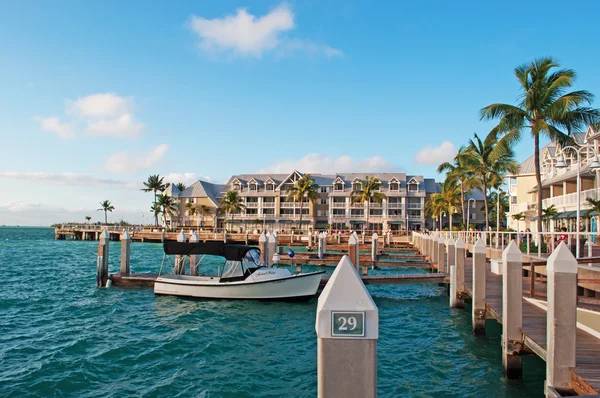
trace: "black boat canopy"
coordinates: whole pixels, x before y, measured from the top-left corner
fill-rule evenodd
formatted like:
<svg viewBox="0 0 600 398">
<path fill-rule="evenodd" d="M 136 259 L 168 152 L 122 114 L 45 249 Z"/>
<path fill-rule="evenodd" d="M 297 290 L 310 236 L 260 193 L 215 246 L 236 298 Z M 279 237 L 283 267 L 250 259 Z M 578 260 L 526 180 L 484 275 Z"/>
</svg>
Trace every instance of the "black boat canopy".
<svg viewBox="0 0 600 398">
<path fill-rule="evenodd" d="M 249 250 L 260 250 L 256 247 L 233 244 L 226 244 L 222 242 L 207 242 L 203 243 L 177 242 L 164 242 L 164 253 L 168 255 L 214 255 L 223 257 L 227 260 L 241 261 Z"/>
</svg>

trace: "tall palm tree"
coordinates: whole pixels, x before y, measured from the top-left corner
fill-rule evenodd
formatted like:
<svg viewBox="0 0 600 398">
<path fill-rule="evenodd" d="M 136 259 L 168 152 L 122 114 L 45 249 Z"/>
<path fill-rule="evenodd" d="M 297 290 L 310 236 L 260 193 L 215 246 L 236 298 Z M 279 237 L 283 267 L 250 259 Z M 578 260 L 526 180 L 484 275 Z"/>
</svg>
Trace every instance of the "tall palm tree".
<svg viewBox="0 0 600 398">
<path fill-rule="evenodd" d="M 488 199 L 491 210 L 490 211 L 490 220 L 496 220 L 496 223 L 503 218 L 506 212 L 509 208 L 509 202 L 508 195 L 503 190 L 496 186 L 496 191 L 491 193 Z M 498 203 L 500 210 L 499 218 L 497 213 L 498 209 Z M 498 196 L 499 198 L 499 203 L 498 202 Z"/>
<path fill-rule="evenodd" d="M 433 200 L 437 200 L 443 208 L 442 210 L 447 212 L 449 216 L 449 230 L 452 230 L 452 226 L 450 224 L 450 215 L 453 211 L 453 207 L 455 210 L 461 203 L 461 189 L 458 184 L 456 179 L 450 178 L 446 178 L 445 182 L 440 186 L 439 198 Z"/>
<path fill-rule="evenodd" d="M 229 190 L 231 191 L 226 192 L 222 198 L 220 204 L 219 211 L 226 214 L 226 216 L 231 215 L 231 221 L 233 221 L 236 212 L 240 212 L 247 207 L 243 204 L 242 200 L 237 191 Z"/>
<path fill-rule="evenodd" d="M 380 192 L 379 191 L 383 184 L 375 177 L 371 177 L 367 176 L 365 181 L 360 181 L 361 188 L 356 190 L 351 191 L 352 203 L 367 204 L 366 215 L 366 228 L 368 231 L 369 227 L 370 203 L 374 202 L 381 205 L 384 199 L 386 199 L 386 195 Z"/>
<path fill-rule="evenodd" d="M 319 195 L 318 194 L 319 186 L 315 183 L 310 174 L 305 174 L 299 178 L 293 186 L 287 189 L 286 193 L 287 195 L 286 200 L 292 200 L 300 203 L 300 207 L 299 230 L 301 230 L 303 213 L 303 206 L 305 197 L 309 201 L 314 204 L 318 199 Z"/>
<path fill-rule="evenodd" d="M 211 207 L 206 205 L 200 205 L 199 208 L 200 213 L 202 217 L 202 227 L 204 224 L 205 217 L 211 215 L 213 211 Z"/>
<path fill-rule="evenodd" d="M 188 210 L 189 214 L 189 215 L 193 217 L 197 212 L 198 208 L 197 207 L 194 203 L 190 202 L 187 202 L 185 205 L 186 210 Z"/>
<path fill-rule="evenodd" d="M 598 216 L 599 214 L 600 216 L 600 200 L 597 200 L 589 197 L 585 199 L 591 207 L 591 209 L 587 210 L 585 214 L 585 217 L 590 217 L 591 212 L 596 212 Z"/>
<path fill-rule="evenodd" d="M 86 216 L 85 217 L 85 218 L 88 224 L 91 220 L 92 218 L 92 217 L 88 215 Z"/>
<path fill-rule="evenodd" d="M 466 223 L 465 194 L 471 190 L 474 187 L 473 182 L 473 173 L 466 163 L 464 156 L 464 154 L 467 148 L 463 146 L 459 150 L 452 163 L 448 162 L 445 162 L 440 165 L 437 170 L 438 173 L 446 172 L 446 178 L 451 178 L 457 180 L 460 185 L 462 222 L 464 226 Z"/>
<path fill-rule="evenodd" d="M 111 203 L 109 200 L 105 200 L 101 202 L 99 202 L 102 208 L 96 210 L 99 211 L 104 211 L 105 219 L 105 223 L 103 224 L 107 225 L 107 212 L 112 212 L 115 208 Z"/>
<path fill-rule="evenodd" d="M 148 192 L 154 192 L 154 205 L 157 201 L 157 194 L 159 191 L 162 192 L 164 191 L 167 185 L 163 182 L 165 177 L 160 177 L 160 175 L 150 175 L 147 181 L 142 184 L 146 187 L 141 189 L 141 191 Z M 155 225 L 158 226 L 158 216 L 155 211 Z"/>
<path fill-rule="evenodd" d="M 525 219 L 525 215 L 524 212 L 519 212 L 521 213 L 516 213 L 511 216 L 513 219 L 517 221 L 517 228 L 519 231 L 519 223 L 520 221 Z"/>
<path fill-rule="evenodd" d="M 157 197 L 156 205 L 160 210 L 162 214 L 163 218 L 163 224 L 166 225 L 166 215 L 172 215 L 176 214 L 178 210 L 176 200 L 171 196 L 163 194 L 159 194 Z"/>
<path fill-rule="evenodd" d="M 542 200 L 541 177 L 539 153 L 540 137 L 546 137 L 564 144 L 572 142 L 570 135 L 573 130 L 579 129 L 590 123 L 594 123 L 600 120 L 600 111 L 589 107 L 593 100 L 594 96 L 586 90 L 566 92 L 574 83 L 576 79 L 576 72 L 569 69 L 555 69 L 561 66 L 551 57 L 544 57 L 519 66 L 514 69 L 514 73 L 521 87 L 520 99 L 517 106 L 499 103 L 489 105 L 480 110 L 480 116 L 482 120 L 500 119 L 493 131 L 499 135 L 504 135 L 502 139 L 511 145 L 519 141 L 522 136 L 526 131 L 530 132 L 534 140 L 534 161 L 537 186 L 537 230 L 542 231 Z"/>
<path fill-rule="evenodd" d="M 155 219 L 158 219 L 158 217 L 161 213 L 161 207 L 156 203 L 154 203 L 151 205 L 150 212 L 154 215 Z"/>
<path fill-rule="evenodd" d="M 542 217 L 544 221 L 545 219 L 546 225 L 546 231 L 549 232 L 549 223 L 551 219 L 556 219 L 558 216 L 558 209 L 554 206 L 556 205 L 552 205 L 542 210 Z"/>
<path fill-rule="evenodd" d="M 477 184 L 483 190 L 486 218 L 486 231 L 489 230 L 489 214 L 488 191 L 498 180 L 501 180 L 501 176 L 508 172 L 516 173 L 519 165 L 515 162 L 513 152 L 507 142 L 499 142 L 494 131 L 493 131 L 482 141 L 477 134 L 474 134 L 474 138 L 469 140 L 469 145 L 465 153 L 465 162 L 475 175 Z"/>
<path fill-rule="evenodd" d="M 180 192 L 183 192 L 187 187 L 184 183 L 180 182 L 174 185 Z"/>
<path fill-rule="evenodd" d="M 440 223 L 440 230 L 441 228 L 441 215 L 445 210 L 447 208 L 446 203 L 444 199 L 440 193 L 435 193 L 430 195 L 429 199 L 425 203 L 425 213 L 426 217 L 430 217 L 434 219 L 433 228 L 434 230 L 436 227 L 435 222 L 439 217 Z"/>
</svg>

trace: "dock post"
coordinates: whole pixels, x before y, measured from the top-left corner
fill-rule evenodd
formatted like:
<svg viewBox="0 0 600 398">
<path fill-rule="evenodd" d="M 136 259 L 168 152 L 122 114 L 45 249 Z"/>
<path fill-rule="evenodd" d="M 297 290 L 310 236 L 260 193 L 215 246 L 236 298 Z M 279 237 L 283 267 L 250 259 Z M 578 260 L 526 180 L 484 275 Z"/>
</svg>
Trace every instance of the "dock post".
<svg viewBox="0 0 600 398">
<path fill-rule="evenodd" d="M 120 271 L 120 275 L 130 275 L 130 248 L 131 238 L 128 232 L 125 229 L 120 238 L 121 242 L 121 248 Z"/>
<path fill-rule="evenodd" d="M 190 255 L 188 260 L 190 265 L 190 275 L 193 276 L 197 276 L 198 274 L 198 256 L 196 255 Z M 196 233 L 196 232 L 192 230 L 189 235 L 189 242 L 192 243 L 197 243 L 200 241 L 199 237 Z"/>
<path fill-rule="evenodd" d="M 164 243 L 165 241 L 165 234 L 164 230 L 162 231 L 161 232 L 161 243 Z"/>
<path fill-rule="evenodd" d="M 337 236 L 337 244 L 341 244 L 341 233 L 342 232 L 338 231 Z"/>
<path fill-rule="evenodd" d="M 365 231 L 363 230 L 361 234 L 361 243 L 364 244 L 365 244 Z"/>
<path fill-rule="evenodd" d="M 223 243 L 227 243 L 227 232 L 226 229 L 223 233 Z"/>
<path fill-rule="evenodd" d="M 439 242 L 436 236 L 432 236 L 431 239 L 431 253 L 430 258 L 431 258 L 430 262 L 432 263 L 433 268 L 433 264 L 437 264 L 437 256 L 439 252 L 438 249 Z M 438 271 L 439 273 L 439 269 L 438 267 Z"/>
<path fill-rule="evenodd" d="M 185 273 L 185 257 L 181 255 L 175 255 L 175 274 L 180 275 L 186 274 Z M 183 228 L 180 233 L 177 236 L 177 242 L 186 242 L 186 238 Z"/>
<path fill-rule="evenodd" d="M 357 234 L 351 234 L 348 240 L 348 253 L 349 259 L 352 263 L 357 271 L 358 271 L 359 267 L 359 246 L 358 239 L 356 235 Z"/>
<path fill-rule="evenodd" d="M 593 255 L 593 247 L 594 245 L 592 241 L 588 238 L 587 242 L 585 244 L 587 247 L 587 257 L 592 257 Z"/>
<path fill-rule="evenodd" d="M 378 316 L 378 309 L 347 255 L 343 256 L 319 298 L 316 318 L 317 348 L 318 398 L 340 397 L 375 398 L 377 394 L 377 346 L 379 321 Z"/>
<path fill-rule="evenodd" d="M 294 242 L 294 230 L 292 230 L 290 236 L 290 244 L 293 244 Z"/>
<path fill-rule="evenodd" d="M 503 282 L 502 293 L 503 302 L 502 325 L 503 329 L 502 338 L 503 362 L 504 373 L 507 379 L 518 379 L 522 377 L 522 359 L 521 354 L 523 345 L 522 328 L 522 268 L 523 257 L 519 248 L 515 242 L 511 241 L 510 243 L 502 253 L 503 268 L 502 273 Z"/>
<path fill-rule="evenodd" d="M 446 266 L 445 255 L 446 250 L 444 238 L 440 236 L 438 239 L 438 247 L 437 245 L 438 251 L 437 258 L 438 272 L 447 272 L 448 270 Z"/>
<path fill-rule="evenodd" d="M 326 254 L 327 252 L 327 241 L 328 235 L 327 231 L 324 231 L 323 234 L 323 254 Z"/>
<path fill-rule="evenodd" d="M 455 308 L 464 308 L 464 300 L 463 296 L 465 289 L 465 280 L 464 276 L 465 262 L 465 254 L 466 246 L 464 241 L 460 236 L 455 243 L 455 260 L 456 266 L 455 270 L 456 290 L 456 295 L 457 295 Z"/>
<path fill-rule="evenodd" d="M 324 249 L 323 244 L 324 237 L 323 239 L 323 235 L 322 231 L 319 235 L 318 242 L 318 248 L 317 246 L 318 252 L 318 257 L 319 259 L 323 259 L 324 258 L 324 254 L 323 249 Z"/>
<path fill-rule="evenodd" d="M 277 239 L 275 235 L 273 234 L 269 234 L 267 238 L 267 254 L 265 258 L 267 262 L 268 265 L 270 266 L 274 264 L 273 257 L 274 254 L 277 253 Z"/>
<path fill-rule="evenodd" d="M 258 241 L 259 248 L 260 252 L 260 262 L 263 264 L 267 265 L 268 263 L 268 255 L 267 251 L 268 251 L 267 237 L 263 231 L 260 235 Z"/>
<path fill-rule="evenodd" d="M 245 245 L 247 246 L 249 242 L 249 235 L 247 231 L 245 233 Z"/>
<path fill-rule="evenodd" d="M 447 265 L 450 276 L 449 301 L 450 308 L 454 308 L 457 307 L 457 301 L 458 297 L 457 290 L 457 280 L 456 265 L 454 257 L 455 257 L 455 242 L 451 237 L 446 240 L 447 261 Z"/>
<path fill-rule="evenodd" d="M 472 321 L 473 333 L 476 335 L 485 335 L 485 330 L 486 302 L 485 303 L 486 293 L 486 247 L 480 236 L 473 246 L 473 263 L 472 300 Z"/>
<path fill-rule="evenodd" d="M 375 262 L 377 261 L 378 245 L 378 237 L 377 233 L 373 233 L 372 237 L 371 252 L 371 259 L 374 263 Z"/>
<path fill-rule="evenodd" d="M 98 255 L 97 260 L 97 288 L 105 287 L 108 279 L 108 270 L 109 248 L 110 236 L 106 229 L 99 235 Z"/>
<path fill-rule="evenodd" d="M 547 264 L 547 332 L 546 385 L 560 392 L 572 389 L 572 379 L 570 370 L 576 366 L 576 340 L 577 294 L 577 274 L 578 266 L 577 261 L 565 243 L 561 242 L 548 259 Z"/>
</svg>

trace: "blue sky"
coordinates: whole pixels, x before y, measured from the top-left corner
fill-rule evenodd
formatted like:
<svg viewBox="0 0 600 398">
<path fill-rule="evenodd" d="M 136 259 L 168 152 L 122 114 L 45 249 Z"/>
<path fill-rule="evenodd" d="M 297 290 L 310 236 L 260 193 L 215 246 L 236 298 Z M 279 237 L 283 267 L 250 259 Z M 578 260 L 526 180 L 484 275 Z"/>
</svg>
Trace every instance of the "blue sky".
<svg viewBox="0 0 600 398">
<path fill-rule="evenodd" d="M 219 182 L 238 172 L 287 171 L 293 168 L 308 172 L 397 171 L 436 177 L 435 168 L 475 133 L 486 134 L 493 125 L 478 121 L 478 109 L 493 102 L 515 102 L 519 90 L 512 72 L 514 66 L 550 54 L 580 75 L 576 87 L 600 95 L 597 47 L 597 18 L 600 1 L 580 1 L 570 10 L 557 12 L 558 1 L 503 2 L 501 7 L 473 1 L 380 2 L 352 1 L 272 1 L 168 2 L 0 1 L 0 138 L 0 179 L 5 193 L 0 200 L 0 224 L 42 225 L 63 220 L 81 221 L 87 213 L 99 221 L 101 214 L 95 211 L 100 200 L 110 199 L 117 208 L 110 218 L 139 222 L 150 206 L 151 196 L 138 191 L 142 181 L 155 172 L 188 183 L 200 177 Z M 519 161 L 532 154 L 532 141 L 525 138 L 515 150 Z"/>
</svg>

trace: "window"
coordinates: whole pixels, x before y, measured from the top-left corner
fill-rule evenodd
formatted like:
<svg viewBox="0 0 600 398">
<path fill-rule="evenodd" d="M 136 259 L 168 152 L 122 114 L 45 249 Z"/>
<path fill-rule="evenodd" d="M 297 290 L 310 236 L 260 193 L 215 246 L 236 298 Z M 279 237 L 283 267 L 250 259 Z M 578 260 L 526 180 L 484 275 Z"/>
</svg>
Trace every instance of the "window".
<svg viewBox="0 0 600 398">
<path fill-rule="evenodd" d="M 258 209 L 254 208 L 247 208 L 245 211 L 246 214 L 249 215 L 257 215 L 258 213 Z"/>
<path fill-rule="evenodd" d="M 258 185 L 256 184 L 250 184 L 249 186 L 249 190 L 252 191 L 257 191 L 258 189 Z"/>
<path fill-rule="evenodd" d="M 471 213 L 471 219 L 474 220 L 475 220 L 476 216 L 476 214 L 475 213 Z"/>
<path fill-rule="evenodd" d="M 266 186 L 266 191 L 274 191 L 275 186 L 273 185 L 275 184 L 268 183 Z"/>
<path fill-rule="evenodd" d="M 419 188 L 418 184 L 412 183 L 408 185 L 408 190 L 411 191 L 418 191 L 419 189 Z"/>
<path fill-rule="evenodd" d="M 233 186 L 233 190 L 237 191 L 241 191 L 242 189 L 240 184 L 234 184 Z"/>
<path fill-rule="evenodd" d="M 336 183 L 334 189 L 336 191 L 343 191 L 344 187 L 344 185 L 340 183 Z"/>
<path fill-rule="evenodd" d="M 328 188 L 326 187 L 322 187 L 324 186 L 320 187 L 320 192 L 322 193 L 326 193 L 328 192 Z"/>
<path fill-rule="evenodd" d="M 399 189 L 399 184 L 397 183 L 391 183 L 389 187 L 389 190 L 392 191 L 398 191 Z"/>
<path fill-rule="evenodd" d="M 274 215 L 275 213 L 275 209 L 271 208 L 267 209 L 263 209 L 262 211 L 264 215 Z"/>
<path fill-rule="evenodd" d="M 356 191 L 360 191 L 362 186 L 360 183 L 353 183 L 353 190 Z"/>
<path fill-rule="evenodd" d="M 345 210 L 343 209 L 333 209 L 333 215 L 341 215 L 341 216 L 345 215 Z"/>
</svg>

